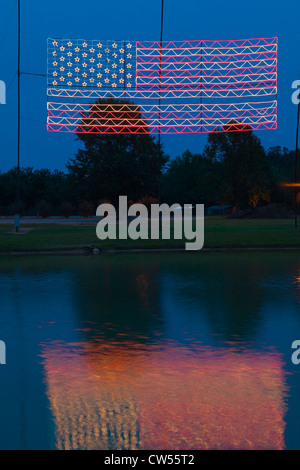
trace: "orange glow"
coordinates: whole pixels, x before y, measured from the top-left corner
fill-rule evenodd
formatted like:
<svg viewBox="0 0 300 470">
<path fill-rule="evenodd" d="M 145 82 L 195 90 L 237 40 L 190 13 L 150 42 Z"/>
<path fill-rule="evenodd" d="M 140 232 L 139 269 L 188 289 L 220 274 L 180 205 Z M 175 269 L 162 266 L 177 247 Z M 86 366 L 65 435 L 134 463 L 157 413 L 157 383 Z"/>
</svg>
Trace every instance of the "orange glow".
<svg viewBox="0 0 300 470">
<path fill-rule="evenodd" d="M 286 187 L 296 188 L 300 187 L 300 183 L 281 183 L 281 186 Z"/>
<path fill-rule="evenodd" d="M 213 350 L 205 348 L 195 353 L 185 348 L 172 345 L 163 350 L 143 349 L 135 342 L 119 343 L 74 344 L 70 349 L 57 344 L 44 348 L 43 354 L 48 396 L 55 423 L 57 449 L 181 449 L 284 449 L 285 409 L 284 403 L 285 385 L 281 357 L 276 353 L 267 352 L 263 355 L 254 351 L 243 352 L 232 349 Z"/>
</svg>

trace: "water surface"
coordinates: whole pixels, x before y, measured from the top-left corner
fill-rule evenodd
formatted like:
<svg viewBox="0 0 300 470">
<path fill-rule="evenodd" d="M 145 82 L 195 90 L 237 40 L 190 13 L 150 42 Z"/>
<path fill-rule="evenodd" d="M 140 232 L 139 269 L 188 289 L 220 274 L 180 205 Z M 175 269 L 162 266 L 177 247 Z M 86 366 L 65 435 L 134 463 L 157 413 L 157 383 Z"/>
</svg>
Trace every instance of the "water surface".
<svg viewBox="0 0 300 470">
<path fill-rule="evenodd" d="M 222 449 L 300 449 L 300 367 L 291 363 L 291 343 L 300 337 L 300 253 L 203 253 L 106 255 L 95 257 L 0 257 L 0 339 L 7 343 L 7 365 L 0 367 L 0 449 Z"/>
</svg>

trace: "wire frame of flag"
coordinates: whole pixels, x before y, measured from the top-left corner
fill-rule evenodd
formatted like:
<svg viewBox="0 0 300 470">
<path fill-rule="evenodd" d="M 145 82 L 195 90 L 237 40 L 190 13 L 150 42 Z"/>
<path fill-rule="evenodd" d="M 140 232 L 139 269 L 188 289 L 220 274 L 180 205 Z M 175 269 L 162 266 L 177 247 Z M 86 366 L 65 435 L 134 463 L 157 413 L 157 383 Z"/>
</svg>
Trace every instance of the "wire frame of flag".
<svg viewBox="0 0 300 470">
<path fill-rule="evenodd" d="M 274 37 L 242 40 L 202 41 L 152 41 L 148 42 L 48 39 L 48 80 L 47 127 L 49 131 L 112 134 L 174 134 L 277 129 L 277 61 L 278 39 Z"/>
</svg>

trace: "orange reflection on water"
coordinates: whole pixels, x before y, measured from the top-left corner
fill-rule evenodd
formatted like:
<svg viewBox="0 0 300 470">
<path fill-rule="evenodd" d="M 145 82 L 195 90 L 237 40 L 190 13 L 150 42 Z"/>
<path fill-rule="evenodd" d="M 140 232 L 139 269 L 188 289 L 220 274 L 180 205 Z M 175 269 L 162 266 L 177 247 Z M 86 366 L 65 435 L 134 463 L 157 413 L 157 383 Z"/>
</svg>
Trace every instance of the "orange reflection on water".
<svg viewBox="0 0 300 470">
<path fill-rule="evenodd" d="M 43 353 L 48 395 L 55 424 L 57 449 L 180 449 L 284 449 L 285 409 L 284 405 L 285 383 L 281 357 L 275 353 L 237 352 L 233 349 L 222 349 L 214 350 L 207 348 L 192 352 L 185 348 L 169 345 L 163 349 L 141 349 L 135 342 L 117 343 L 100 343 L 68 345 L 56 344 L 45 347 Z"/>
</svg>

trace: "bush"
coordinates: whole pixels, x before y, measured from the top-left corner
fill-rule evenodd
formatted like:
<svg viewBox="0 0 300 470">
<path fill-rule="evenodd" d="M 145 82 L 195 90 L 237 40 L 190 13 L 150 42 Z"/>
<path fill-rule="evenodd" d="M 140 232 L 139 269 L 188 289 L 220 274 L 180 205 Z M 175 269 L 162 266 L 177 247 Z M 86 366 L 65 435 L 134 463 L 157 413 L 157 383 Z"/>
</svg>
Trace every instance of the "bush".
<svg viewBox="0 0 300 470">
<path fill-rule="evenodd" d="M 82 201 L 79 206 L 79 215 L 83 217 L 88 217 L 95 214 L 93 213 L 95 213 L 93 204 L 88 201 Z"/>
<path fill-rule="evenodd" d="M 42 218 L 46 218 L 50 216 L 51 214 L 51 205 L 45 201 L 43 200 L 37 203 L 37 214 L 38 218 L 40 215 Z"/>
<path fill-rule="evenodd" d="M 17 212 L 17 208 L 16 203 L 13 203 L 5 207 L 1 207 L 0 210 L 0 215 L 3 216 L 14 216 Z M 22 216 L 26 213 L 24 204 L 20 201 L 19 206 L 19 215 Z"/>
<path fill-rule="evenodd" d="M 61 213 L 65 218 L 69 218 L 72 214 L 74 210 L 72 203 L 66 201 L 66 202 L 63 203 L 61 207 Z"/>
</svg>

